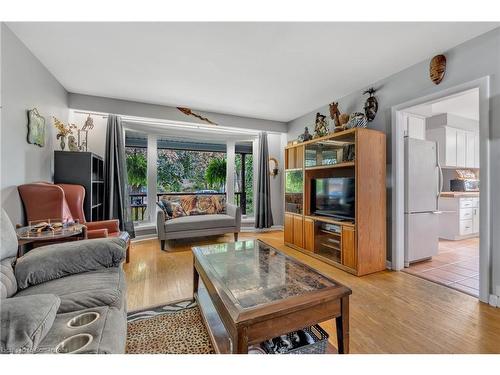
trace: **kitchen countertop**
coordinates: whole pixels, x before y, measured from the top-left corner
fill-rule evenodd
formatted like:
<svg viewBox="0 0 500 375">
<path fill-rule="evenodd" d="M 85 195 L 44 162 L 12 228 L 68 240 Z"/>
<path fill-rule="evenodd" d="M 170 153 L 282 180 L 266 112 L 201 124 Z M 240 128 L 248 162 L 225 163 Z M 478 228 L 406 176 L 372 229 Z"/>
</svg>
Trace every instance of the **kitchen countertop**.
<svg viewBox="0 0 500 375">
<path fill-rule="evenodd" d="M 441 197 L 449 197 L 453 198 L 466 197 L 479 197 L 481 193 L 477 192 L 442 192 L 441 195 Z"/>
</svg>

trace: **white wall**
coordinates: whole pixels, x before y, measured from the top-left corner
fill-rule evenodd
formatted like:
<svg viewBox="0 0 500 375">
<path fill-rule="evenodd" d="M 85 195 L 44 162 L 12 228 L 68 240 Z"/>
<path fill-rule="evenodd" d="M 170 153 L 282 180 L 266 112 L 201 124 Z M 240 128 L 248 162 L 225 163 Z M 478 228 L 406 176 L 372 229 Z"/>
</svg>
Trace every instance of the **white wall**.
<svg viewBox="0 0 500 375">
<path fill-rule="evenodd" d="M 14 224 L 23 223 L 24 218 L 22 205 L 17 190 L 17 186 L 24 183 L 38 181 L 52 181 L 53 175 L 53 156 L 55 133 L 53 126 L 52 115 L 64 121 L 68 119 L 68 101 L 67 92 L 39 61 L 10 30 L 3 22 L 1 28 L 1 68 L 2 72 L 1 93 L 2 104 L 1 123 L 1 204 Z M 42 148 L 27 142 L 27 111 L 35 106 L 46 121 L 46 145 Z"/>
<path fill-rule="evenodd" d="M 283 225 L 284 219 L 284 205 L 283 192 L 284 170 L 283 172 L 284 164 L 284 149 L 282 145 L 282 138 L 286 138 L 286 135 L 278 134 L 268 134 L 268 147 L 269 157 L 274 157 L 278 159 L 279 163 L 279 174 L 275 177 L 270 176 L 271 206 L 274 225 Z"/>
<path fill-rule="evenodd" d="M 94 124 L 94 128 L 89 131 L 88 138 L 88 151 L 96 154 L 104 158 L 105 149 L 105 145 L 107 124 L 107 118 L 102 116 L 96 115 L 91 115 Z M 71 109 L 69 112 L 69 122 L 76 125 L 80 130 L 85 122 L 87 118 L 88 114 L 77 113 Z M 75 139 L 77 135 L 75 132 Z"/>
</svg>

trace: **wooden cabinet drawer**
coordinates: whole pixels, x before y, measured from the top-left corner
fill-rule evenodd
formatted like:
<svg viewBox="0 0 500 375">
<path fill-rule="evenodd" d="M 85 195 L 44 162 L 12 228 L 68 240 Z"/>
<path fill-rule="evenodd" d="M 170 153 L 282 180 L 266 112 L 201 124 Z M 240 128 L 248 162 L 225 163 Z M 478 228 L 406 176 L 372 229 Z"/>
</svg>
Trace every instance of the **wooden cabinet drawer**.
<svg viewBox="0 0 500 375">
<path fill-rule="evenodd" d="M 460 198 L 460 208 L 469 208 L 473 207 L 473 198 Z"/>
<path fill-rule="evenodd" d="M 472 219 L 473 215 L 473 208 L 461 208 L 460 211 L 460 220 L 468 220 Z"/>
<path fill-rule="evenodd" d="M 460 223 L 460 235 L 468 235 L 473 233 L 473 223 L 472 219 L 470 220 L 461 220 Z"/>
</svg>

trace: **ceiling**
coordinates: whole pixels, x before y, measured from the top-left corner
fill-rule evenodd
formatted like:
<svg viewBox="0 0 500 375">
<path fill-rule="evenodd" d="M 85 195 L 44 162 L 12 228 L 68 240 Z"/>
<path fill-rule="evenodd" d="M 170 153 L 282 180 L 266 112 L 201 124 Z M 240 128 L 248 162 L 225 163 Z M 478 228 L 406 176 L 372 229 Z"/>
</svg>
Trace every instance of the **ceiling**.
<svg viewBox="0 0 500 375">
<path fill-rule="evenodd" d="M 404 111 L 406 112 L 419 115 L 425 117 L 430 117 L 438 114 L 447 113 L 466 118 L 479 121 L 479 89 L 474 89 L 465 92 L 465 93 L 445 98 L 434 102 L 428 103 L 410 108 Z"/>
<path fill-rule="evenodd" d="M 362 89 L 370 84 L 496 27 L 498 23 L 434 23 L 118 23 L 109 22 L 100 23 L 7 23 L 13 31 L 69 92 L 109 97 L 163 105 L 190 107 L 194 109 L 280 121 L 289 121 L 337 98 Z"/>
</svg>

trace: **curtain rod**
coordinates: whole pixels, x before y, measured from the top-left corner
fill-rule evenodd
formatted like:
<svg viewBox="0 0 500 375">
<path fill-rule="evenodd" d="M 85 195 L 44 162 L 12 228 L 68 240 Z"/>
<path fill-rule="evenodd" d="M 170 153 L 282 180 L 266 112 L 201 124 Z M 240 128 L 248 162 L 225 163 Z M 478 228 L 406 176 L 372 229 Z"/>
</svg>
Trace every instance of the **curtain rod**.
<svg viewBox="0 0 500 375">
<path fill-rule="evenodd" d="M 99 113 L 88 111 L 80 111 L 74 110 L 73 112 L 77 114 L 81 114 L 97 116 L 102 116 L 102 118 L 108 118 L 108 115 L 103 113 Z"/>
<path fill-rule="evenodd" d="M 209 128 L 217 129 L 219 125 L 214 125 L 198 123 L 186 122 L 182 122 L 170 120 L 165 120 L 159 119 L 159 122 L 163 121 L 170 122 L 174 125 L 178 122 L 178 125 L 188 125 L 203 126 Z M 150 119 L 149 121 L 155 121 L 155 118 L 142 118 L 131 116 L 117 115 L 125 121 L 141 122 L 142 119 L 145 125 L 148 125 L 148 119 Z M 89 111 L 73 110 L 74 113 L 79 114 L 89 115 L 96 116 L 102 116 L 103 119 L 107 119 L 109 117 L 108 114 Z M 259 130 L 255 129 L 256 133 L 257 132 L 261 132 L 265 131 L 269 134 L 285 134 L 285 133 L 269 130 Z M 254 130 L 254 129 L 242 128 L 226 126 L 221 126 L 221 128 L 234 128 L 235 130 L 239 129 L 243 129 Z"/>
</svg>

